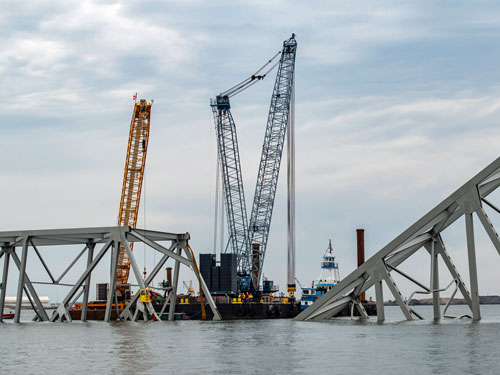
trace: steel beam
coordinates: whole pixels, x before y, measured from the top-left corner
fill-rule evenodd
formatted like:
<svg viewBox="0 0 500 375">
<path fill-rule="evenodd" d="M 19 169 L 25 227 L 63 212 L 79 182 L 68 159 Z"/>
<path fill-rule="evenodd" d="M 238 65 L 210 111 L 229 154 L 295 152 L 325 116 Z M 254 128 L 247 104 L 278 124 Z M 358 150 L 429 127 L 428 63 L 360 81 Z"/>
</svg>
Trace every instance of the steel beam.
<svg viewBox="0 0 500 375">
<path fill-rule="evenodd" d="M 478 282 L 476 259 L 475 246 L 474 236 L 473 219 L 472 213 L 465 213 L 467 243 L 468 255 L 469 271 L 471 287 L 472 311 L 474 320 L 481 320 L 479 301 Z"/>
<path fill-rule="evenodd" d="M 450 256 L 445 247 L 441 236 L 439 234 L 436 238 L 435 248 L 441 256 L 450 273 L 455 280 L 457 280 L 458 287 L 467 303 L 472 312 L 472 303 L 471 294 L 468 289 L 465 283 L 459 273 Z"/>
<path fill-rule="evenodd" d="M 353 300 L 350 296 L 346 296 L 342 298 L 325 305 L 313 312 L 306 320 L 318 320 L 327 319 L 334 315 L 337 312 L 344 308 L 346 304 L 347 304 Z M 309 309 L 311 307 L 311 306 L 307 308 Z"/>
<path fill-rule="evenodd" d="M 198 278 L 201 285 L 200 285 L 206 299 L 212 311 L 213 315 L 213 320 L 222 320 L 220 313 L 212 297 L 210 291 L 206 285 L 204 280 L 200 273 L 196 263 L 196 259 L 194 258 L 194 254 L 190 246 L 186 244 L 187 248 L 184 248 L 187 255 L 191 260 L 192 264 L 191 268 Z"/>
<path fill-rule="evenodd" d="M 412 316 L 411 312 L 403 299 L 402 295 L 399 289 L 392 278 L 391 274 L 387 270 L 385 265 L 383 263 L 379 265 L 378 270 L 386 283 L 407 320 L 413 320 L 413 316 Z"/>
<path fill-rule="evenodd" d="M 28 275 L 25 275 L 24 281 L 36 304 L 38 308 L 42 318 L 43 321 L 49 320 L 48 316 L 38 296 L 38 295 L 29 278 Z M 14 250 L 14 248 L 12 248 L 10 252 L 12 259 L 16 265 L 16 266 L 20 271 L 21 265 L 21 261 L 18 257 Z"/>
<path fill-rule="evenodd" d="M 85 279 L 84 288 L 84 294 L 81 315 L 81 321 L 87 321 L 88 303 L 91 278 L 91 273 L 89 273 L 86 280 Z M 87 264 L 87 268 L 89 267 L 92 262 L 95 245 L 95 243 L 90 243 L 87 245 L 88 251 Z"/>
<path fill-rule="evenodd" d="M 28 235 L 36 246 L 68 245 L 73 244 L 79 245 L 88 243 L 89 241 L 98 244 L 105 244 L 112 234 L 118 235 L 122 232 L 125 233 L 130 243 L 135 241 L 129 238 L 132 228 L 128 226 L 120 227 L 79 228 L 41 230 L 33 230 L 11 231 L 0 232 L 0 243 L 4 246 L 20 246 L 22 239 Z M 149 239 L 156 241 L 176 241 L 190 238 L 189 233 L 178 234 L 172 233 L 147 230 L 140 230 L 147 235 Z"/>
<path fill-rule="evenodd" d="M 425 242 L 426 242 L 432 238 L 432 234 L 428 232 L 425 232 L 415 236 L 407 241 L 403 244 L 395 249 L 394 252 L 395 253 L 409 249 L 419 245 L 420 248 Z"/>
<path fill-rule="evenodd" d="M 191 262 L 187 259 L 177 254 L 173 251 L 162 246 L 153 241 L 139 233 L 139 232 L 135 230 L 131 230 L 131 235 L 139 239 L 146 244 L 156 250 L 172 258 L 189 267 Z"/>
<path fill-rule="evenodd" d="M 432 292 L 433 300 L 433 312 L 435 320 L 439 320 L 441 317 L 440 305 L 439 278 L 438 257 L 438 253 L 436 250 L 435 241 L 431 241 L 431 252 L 430 257 L 431 255 L 430 287 Z"/>
<path fill-rule="evenodd" d="M 163 256 L 157 264 L 149 274 L 145 281 L 146 286 L 150 284 L 153 279 L 160 270 L 161 268 L 169 258 L 168 254 Z M 129 303 L 122 312 L 120 319 L 133 319 L 132 315 L 130 311 L 131 307 L 135 305 L 140 295 L 136 294 L 131 299 Z M 175 241 L 170 248 L 171 251 L 175 247 L 177 243 Z"/>
<path fill-rule="evenodd" d="M 19 277 L 16 301 L 15 312 L 14 322 L 19 323 L 20 321 L 21 307 L 22 303 L 23 291 L 25 280 L 26 267 L 27 261 L 28 245 L 29 237 L 23 237 L 22 253 L 21 264 L 19 268 Z"/>
<path fill-rule="evenodd" d="M 80 291 L 76 294 L 75 295 L 73 299 L 70 303 L 69 306 L 73 306 L 84 293 L 85 291 L 86 290 L 82 287 Z"/>
<path fill-rule="evenodd" d="M 52 274 L 49 268 L 45 262 L 38 249 L 33 242 L 31 238 L 30 240 L 30 243 L 33 248 L 35 251 L 42 264 L 46 271 L 52 281 L 53 285 L 57 283 Z"/>
<path fill-rule="evenodd" d="M 371 277 L 366 273 L 362 275 L 362 277 L 364 281 L 359 284 L 356 288 L 355 287 L 352 293 L 351 292 L 351 297 L 354 298 L 358 298 L 361 296 L 363 288 L 365 287 L 366 283 L 366 281 Z"/>
<path fill-rule="evenodd" d="M 488 200 L 484 199 L 486 198 L 481 197 L 481 201 L 485 203 L 498 213 L 500 213 L 500 209 L 494 205 Z"/>
<path fill-rule="evenodd" d="M 142 277 L 134 256 L 127 240 L 123 235 L 122 240 L 123 244 L 131 265 L 135 277 L 141 289 L 145 289 L 146 285 Z M 155 320 L 160 320 L 155 311 L 151 303 L 151 302 L 145 304 L 145 307 L 149 312 Z M 145 312 L 144 316 L 144 320 L 147 321 L 147 313 Z M 137 304 L 141 304 L 140 300 Z"/>
<path fill-rule="evenodd" d="M 66 314 L 67 310 L 67 306 L 70 301 L 87 278 L 89 274 L 93 271 L 96 266 L 101 260 L 114 241 L 110 238 L 104 245 L 100 251 L 78 280 L 70 291 L 53 314 L 50 320 L 55 321 L 58 316 L 62 318 L 62 314 Z"/>
<path fill-rule="evenodd" d="M 499 254 L 500 254 L 500 240 L 498 235 L 487 215 L 483 208 L 481 206 L 479 209 L 475 211 L 490 239 Z"/>
<path fill-rule="evenodd" d="M 110 275 L 109 292 L 106 307 L 104 319 L 105 322 L 110 322 L 111 319 L 112 305 L 116 291 L 116 276 L 120 249 L 119 248 L 119 242 L 114 239 L 112 247 L 110 270 Z"/>
<path fill-rule="evenodd" d="M 365 320 L 369 319 L 368 313 L 366 311 L 362 303 L 359 298 L 357 298 L 353 300 L 353 306 L 355 305 L 357 309 L 360 314 L 360 318 Z"/>
<path fill-rule="evenodd" d="M 384 302 L 383 293 L 382 280 L 377 280 L 375 283 L 376 300 L 377 320 L 378 322 L 382 322 L 385 321 Z"/>
<path fill-rule="evenodd" d="M 10 256 L 9 252 L 8 252 L 3 249 L 2 248 L 4 255 L 5 253 L 4 260 L 4 264 L 2 278 L 2 287 L 0 297 L 0 323 L 3 319 L 3 314 L 4 310 L 6 293 L 7 287 L 8 275 Z"/>
<path fill-rule="evenodd" d="M 176 258 L 174 268 L 174 273 L 173 286 L 171 295 L 170 300 L 170 305 L 168 318 L 169 322 L 174 320 L 175 309 L 177 300 L 178 279 L 179 275 L 180 261 Z M 181 258 L 181 248 L 180 245 L 177 249 L 177 256 Z"/>
<path fill-rule="evenodd" d="M 40 316 L 38 311 L 34 303 L 32 298 L 29 293 L 25 285 L 24 290 L 24 291 L 31 306 L 33 311 L 36 313 L 35 317 L 33 317 L 33 321 L 40 319 Z"/>
<path fill-rule="evenodd" d="M 67 273 L 76 263 L 83 254 L 87 249 L 87 245 L 85 245 L 85 246 L 77 256 L 70 264 L 55 282 L 56 284 L 60 282 Z"/>
<path fill-rule="evenodd" d="M 424 285 L 402 271 L 398 270 L 397 268 L 392 266 L 389 264 L 387 264 L 387 267 L 404 277 L 410 281 L 411 281 L 423 289 L 427 292 L 430 292 L 430 289 Z"/>
<path fill-rule="evenodd" d="M 294 320 L 308 320 L 312 319 L 311 316 L 316 316 L 315 311 L 320 309 L 324 306 L 328 305 L 334 300 L 339 299 L 347 293 L 355 289 L 355 288 L 366 281 L 361 273 L 357 278 L 346 278 L 339 283 L 335 286 L 322 297 L 306 309 L 301 312 Z M 324 296 L 328 296 L 328 298 L 323 298 Z"/>
</svg>

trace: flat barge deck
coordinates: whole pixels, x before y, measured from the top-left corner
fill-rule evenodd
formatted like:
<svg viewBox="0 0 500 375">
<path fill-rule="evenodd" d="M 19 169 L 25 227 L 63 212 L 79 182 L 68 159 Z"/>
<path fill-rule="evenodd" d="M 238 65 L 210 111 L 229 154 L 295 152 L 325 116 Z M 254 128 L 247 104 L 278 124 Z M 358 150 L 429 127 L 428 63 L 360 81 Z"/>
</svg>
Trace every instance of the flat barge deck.
<svg viewBox="0 0 500 375">
<path fill-rule="evenodd" d="M 216 303 L 223 320 L 269 319 L 288 319 L 293 318 L 300 313 L 300 302 L 292 301 L 254 302 L 253 301 L 237 302 L 219 301 Z M 200 299 L 191 297 L 189 298 L 179 298 L 175 310 L 175 316 L 177 320 L 200 320 L 202 317 Z M 104 320 L 105 305 L 106 301 L 95 301 L 88 304 L 87 320 Z M 376 316 L 376 303 L 368 302 L 363 304 L 365 309 L 370 316 Z M 81 311 L 78 307 L 70 310 L 70 313 L 73 320 L 81 320 Z M 348 304 L 337 316 L 351 316 L 351 308 Z M 213 314 L 207 304 L 205 304 L 206 320 L 212 320 Z M 113 304 L 113 309 L 111 319 L 117 320 L 116 308 Z M 166 320 L 168 316 L 168 305 L 160 319 Z M 161 311 L 162 305 L 156 303 L 153 305 L 157 313 Z M 354 310 L 354 316 L 360 316 L 356 308 Z M 123 305 L 119 304 L 119 310 Z"/>
</svg>

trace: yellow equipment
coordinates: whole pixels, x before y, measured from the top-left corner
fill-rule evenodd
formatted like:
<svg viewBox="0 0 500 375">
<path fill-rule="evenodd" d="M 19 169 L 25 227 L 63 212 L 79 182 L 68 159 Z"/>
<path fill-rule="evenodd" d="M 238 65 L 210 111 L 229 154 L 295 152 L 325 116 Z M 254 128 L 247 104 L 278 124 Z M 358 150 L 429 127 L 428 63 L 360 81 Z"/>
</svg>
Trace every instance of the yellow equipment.
<svg viewBox="0 0 500 375">
<path fill-rule="evenodd" d="M 144 98 L 135 104 L 131 122 L 122 191 L 118 220 L 118 225 L 136 227 L 140 200 L 149 138 L 151 105 Z M 116 281 L 118 296 L 124 296 L 125 285 L 128 281 L 129 276 L 130 264 L 125 248 L 121 245 L 119 251 L 119 256 Z M 133 243 L 130 243 L 131 250 L 133 250 Z M 143 297 L 141 288 L 141 302 Z"/>
<path fill-rule="evenodd" d="M 151 288 L 143 288 L 145 289 L 140 289 L 140 294 L 139 298 L 140 302 L 144 303 L 148 303 L 151 302 L 151 293 L 150 295 Z"/>
</svg>

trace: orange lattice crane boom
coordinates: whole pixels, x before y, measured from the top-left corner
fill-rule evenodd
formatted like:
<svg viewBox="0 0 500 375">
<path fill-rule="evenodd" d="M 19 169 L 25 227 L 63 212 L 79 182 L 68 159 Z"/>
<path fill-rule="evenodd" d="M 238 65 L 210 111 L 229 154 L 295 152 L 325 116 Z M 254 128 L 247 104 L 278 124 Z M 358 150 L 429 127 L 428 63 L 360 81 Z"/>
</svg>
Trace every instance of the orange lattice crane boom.
<svg viewBox="0 0 500 375">
<path fill-rule="evenodd" d="M 118 221 L 118 226 L 127 226 L 136 227 L 142 188 L 145 164 L 147 152 L 150 128 L 150 123 L 151 103 L 148 103 L 144 98 L 135 103 L 134 109 L 130 126 L 130 130 L 123 182 Z M 119 250 L 119 256 L 117 274 L 117 286 L 118 296 L 124 297 L 125 285 L 128 281 L 130 266 L 130 261 L 122 244 Z M 131 251 L 134 243 L 130 243 Z"/>
</svg>

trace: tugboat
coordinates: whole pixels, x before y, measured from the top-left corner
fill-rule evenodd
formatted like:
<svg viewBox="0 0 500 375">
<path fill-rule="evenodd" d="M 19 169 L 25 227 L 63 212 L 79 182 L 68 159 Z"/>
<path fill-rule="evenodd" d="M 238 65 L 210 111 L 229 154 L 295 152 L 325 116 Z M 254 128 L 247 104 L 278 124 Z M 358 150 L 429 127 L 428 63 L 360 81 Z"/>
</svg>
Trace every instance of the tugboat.
<svg viewBox="0 0 500 375">
<path fill-rule="evenodd" d="M 311 288 L 302 288 L 301 310 L 303 310 L 311 305 L 317 299 L 334 287 L 338 283 L 340 282 L 340 278 L 338 264 L 335 260 L 335 256 L 333 254 L 333 248 L 330 238 L 328 247 L 326 250 L 321 263 L 321 272 L 319 277 L 312 282 Z"/>
</svg>

